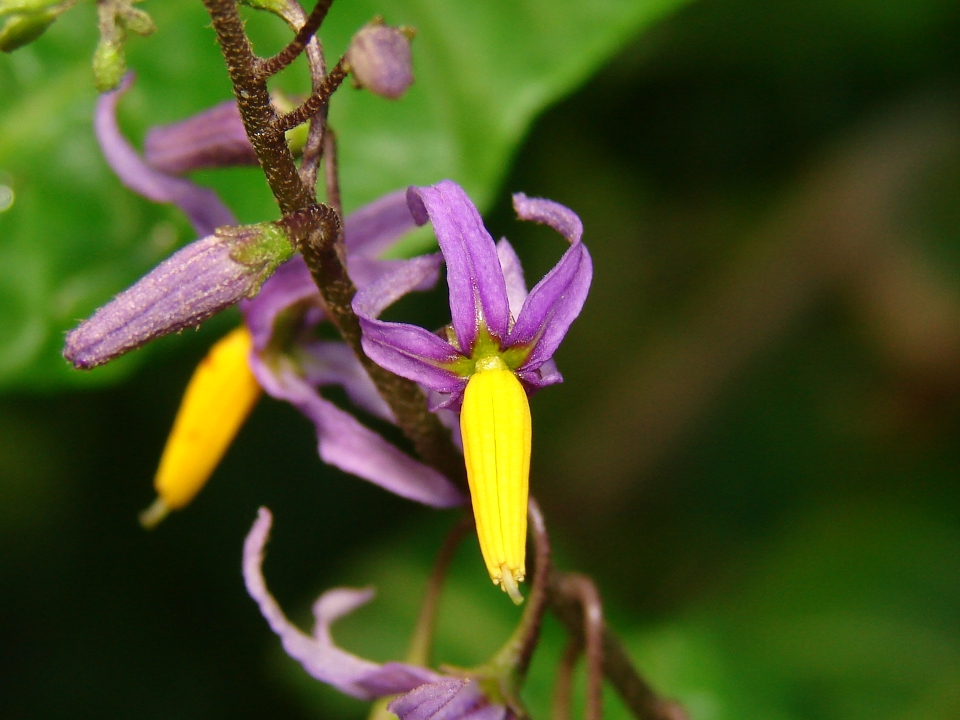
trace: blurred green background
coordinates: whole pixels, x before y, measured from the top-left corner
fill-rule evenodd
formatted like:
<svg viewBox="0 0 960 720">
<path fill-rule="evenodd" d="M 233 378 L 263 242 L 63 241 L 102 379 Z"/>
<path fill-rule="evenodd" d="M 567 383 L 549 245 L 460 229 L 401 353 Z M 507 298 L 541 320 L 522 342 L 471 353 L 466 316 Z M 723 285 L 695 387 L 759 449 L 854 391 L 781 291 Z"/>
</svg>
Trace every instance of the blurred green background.
<svg viewBox="0 0 960 720">
<path fill-rule="evenodd" d="M 564 249 L 550 232 L 514 222 L 508 198 L 513 190 L 557 199 L 580 213 L 596 268 L 593 292 L 557 357 L 567 382 L 534 398 L 533 489 L 544 507 L 561 565 L 596 577 L 610 618 L 658 689 L 683 701 L 695 720 L 912 720 L 960 717 L 960 97 L 960 4 L 954 0 L 867 0 L 640 2 L 413 3 L 338 0 L 325 35 L 332 55 L 374 12 L 417 26 L 417 86 L 396 106 L 347 89 L 338 95 L 347 203 L 353 207 L 392 187 L 453 176 L 479 200 L 492 233 L 511 237 L 535 282 Z M 339 642 L 381 661 L 402 655 L 433 554 L 454 516 L 421 509 L 319 463 L 309 424 L 288 406 L 264 399 L 198 501 L 149 534 L 136 525 L 136 513 L 152 501 L 151 477 L 184 384 L 206 348 L 238 319 L 232 313 L 88 376 L 68 371 L 57 354 L 62 332 L 192 235 L 176 210 L 149 205 L 122 188 L 99 158 L 89 124 L 95 96 L 87 64 L 96 40 L 92 8 L 81 5 L 31 47 L 0 59 L 0 185 L 13 189 L 15 201 L 0 214 L 0 635 L 0 713 L 6 718 L 363 718 L 367 708 L 314 683 L 285 655 L 241 586 L 239 548 L 260 504 L 276 515 L 266 577 L 284 608 L 305 625 L 315 595 L 332 584 L 376 585 L 378 599 L 337 627 Z M 149 124 L 173 121 L 229 95 L 229 86 L 199 2 L 145 3 L 161 30 L 129 45 L 139 84 L 121 106 L 121 123 L 138 143 Z M 462 549 L 444 603 L 437 660 L 463 665 L 480 662 L 506 638 L 517 611 L 485 579 L 474 540 Z M 276 217 L 256 171 L 204 173 L 196 179 L 216 187 L 245 221 Z M 562 632 L 550 621 L 525 696 L 536 718 L 546 718 Z M 442 291 L 403 307 L 429 325 L 447 321 Z M 252 17 L 251 33 L 267 51 L 284 37 L 278 25 Z M 627 717 L 611 694 L 608 717 Z M 295 71 L 281 83 L 303 87 Z"/>
</svg>

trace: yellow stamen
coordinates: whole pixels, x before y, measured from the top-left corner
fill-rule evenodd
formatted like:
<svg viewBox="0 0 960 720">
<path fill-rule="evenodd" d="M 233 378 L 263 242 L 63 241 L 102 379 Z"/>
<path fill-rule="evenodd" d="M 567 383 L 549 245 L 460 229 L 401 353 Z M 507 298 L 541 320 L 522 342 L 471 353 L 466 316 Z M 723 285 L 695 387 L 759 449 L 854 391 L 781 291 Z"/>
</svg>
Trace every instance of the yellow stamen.
<svg viewBox="0 0 960 720">
<path fill-rule="evenodd" d="M 497 355 L 476 360 L 476 371 L 469 380 L 465 391 L 460 421 L 466 467 L 481 550 L 490 577 L 519 605 L 522 600 L 517 584 L 525 578 L 525 549 L 527 525 L 527 507 L 531 442 L 531 418 L 526 394 L 518 379 Z"/>
<path fill-rule="evenodd" d="M 211 475 L 259 397 L 261 390 L 248 365 L 248 359 L 252 346 L 252 339 L 244 326 L 230 333 L 214 345 L 195 371 L 188 385 L 162 455 L 154 484 L 159 497 L 141 516 L 141 522 L 148 527 L 155 525 L 171 510 L 186 506 L 202 488 Z"/>
</svg>

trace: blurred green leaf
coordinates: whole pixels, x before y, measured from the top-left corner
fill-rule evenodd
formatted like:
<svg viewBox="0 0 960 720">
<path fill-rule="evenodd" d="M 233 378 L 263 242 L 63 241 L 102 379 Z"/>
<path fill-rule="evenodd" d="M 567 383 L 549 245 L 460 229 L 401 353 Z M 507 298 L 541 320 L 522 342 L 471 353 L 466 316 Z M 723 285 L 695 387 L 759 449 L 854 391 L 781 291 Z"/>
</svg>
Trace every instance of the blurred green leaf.
<svg viewBox="0 0 960 720">
<path fill-rule="evenodd" d="M 123 188 L 100 157 L 90 124 L 95 97 L 89 66 L 97 35 L 93 7 L 80 7 L 37 42 L 0 62 L 0 184 L 6 208 L 0 207 L 0 386 L 54 386 L 114 380 L 139 362 L 135 358 L 89 374 L 72 371 L 60 357 L 62 334 L 192 236 L 176 210 L 151 205 Z M 518 145 L 537 113 L 580 83 L 631 36 L 682 0 L 601 0 L 590 2 L 533 0 L 468 3 L 363 1 L 335 4 L 322 33 L 330 59 L 345 51 L 353 32 L 378 13 L 391 23 L 416 26 L 418 34 L 414 47 L 417 82 L 404 99 L 393 103 L 347 87 L 337 95 L 331 120 L 340 137 L 343 194 L 348 210 L 400 186 L 456 178 L 483 207 L 491 200 Z M 129 64 L 139 75 L 137 86 L 121 105 L 121 123 L 134 140 L 140 140 L 149 125 L 178 120 L 231 95 L 226 73 L 201 3 L 178 0 L 150 8 L 159 30 L 149 39 L 131 38 L 127 46 Z M 244 222 L 272 219 L 277 213 L 258 170 L 203 173 L 198 179 L 217 188 Z M 261 55 L 276 51 L 290 36 L 277 18 L 250 10 L 248 27 Z M 306 91 L 303 69 L 287 70 L 276 82 L 289 92 Z M 421 247 L 431 240 L 423 232 L 413 241 Z"/>
</svg>

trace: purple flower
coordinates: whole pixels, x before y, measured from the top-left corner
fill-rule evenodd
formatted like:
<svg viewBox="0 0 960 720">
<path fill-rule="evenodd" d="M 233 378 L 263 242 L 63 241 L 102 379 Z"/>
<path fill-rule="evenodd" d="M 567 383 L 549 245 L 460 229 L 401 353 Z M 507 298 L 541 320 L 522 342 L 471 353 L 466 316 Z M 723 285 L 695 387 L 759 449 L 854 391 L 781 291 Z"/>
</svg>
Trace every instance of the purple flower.
<svg viewBox="0 0 960 720">
<path fill-rule="evenodd" d="M 507 720 L 508 711 L 505 705 L 494 703 L 483 693 L 477 680 L 444 676 L 424 667 L 405 663 L 389 662 L 382 665 L 356 656 L 336 646 L 329 631 L 332 623 L 369 601 L 374 591 L 338 588 L 324 592 L 313 605 L 315 624 L 313 634 L 308 635 L 291 623 L 268 590 L 262 571 L 264 552 L 273 518 L 266 508 L 262 508 L 244 543 L 243 574 L 248 592 L 258 604 L 262 614 L 281 641 L 286 653 L 299 662 L 308 674 L 346 694 L 362 700 L 370 700 L 402 694 L 387 706 L 403 720 Z"/>
<path fill-rule="evenodd" d="M 275 398 L 291 403 L 316 425 L 319 456 L 325 461 L 403 497 L 436 507 L 450 507 L 463 503 L 462 495 L 442 474 L 410 457 L 319 394 L 321 386 L 342 385 L 353 403 L 372 415 L 393 423 L 394 417 L 352 351 L 342 342 L 316 339 L 316 328 L 325 318 L 318 290 L 301 256 L 283 265 L 264 285 L 258 296 L 240 305 L 255 348 L 249 359 L 252 371 L 264 390 Z M 391 291 L 397 296 L 434 286 L 442 259 L 436 254 L 405 260 L 377 260 L 376 256 L 414 226 L 402 191 L 384 197 L 348 216 L 345 222 L 346 264 L 356 284 L 362 288 L 388 274 L 392 278 Z"/>
<path fill-rule="evenodd" d="M 562 380 L 551 358 L 584 303 L 592 277 L 591 257 L 581 242 L 582 228 L 579 218 L 568 208 L 551 201 L 514 195 L 514 206 L 520 218 L 550 225 L 571 243 L 561 260 L 527 295 L 519 261 L 505 238 L 497 246 L 484 227 L 478 211 L 459 185 L 449 180 L 430 187 L 408 189 L 408 205 L 418 225 L 431 220 L 447 267 L 452 323 L 443 336 L 413 325 L 380 321 L 377 316 L 398 297 L 399 275 L 387 274 L 358 292 L 352 304 L 362 326 L 364 351 L 378 364 L 433 391 L 432 408 L 460 408 L 461 437 L 480 547 L 489 576 L 517 605 L 523 601 L 518 585 L 525 578 L 526 531 L 532 427 L 527 396 L 539 388 Z"/>
<path fill-rule="evenodd" d="M 359 292 L 353 302 L 364 332 L 364 349 L 377 363 L 440 394 L 433 407 L 457 407 L 479 358 L 491 354 L 500 356 L 529 392 L 563 380 L 551 358 L 585 302 L 592 277 L 592 261 L 581 241 L 582 223 L 571 210 L 553 201 L 514 194 L 513 203 L 519 218 L 548 225 L 564 236 L 571 245 L 558 263 L 528 294 L 518 258 L 505 238 L 496 245 L 484 227 L 477 209 L 458 185 L 448 180 L 430 187 L 410 188 L 406 198 L 417 224 L 432 222 L 447 268 L 452 327 L 446 339 L 417 326 L 380 321 L 376 318 L 392 300 L 385 291 L 394 282 L 389 275 Z"/>
<path fill-rule="evenodd" d="M 357 86 L 389 99 L 398 99 L 413 82 L 410 42 L 413 32 L 407 29 L 390 27 L 381 21 L 375 21 L 366 25 L 355 34 L 345 56 Z"/>
</svg>

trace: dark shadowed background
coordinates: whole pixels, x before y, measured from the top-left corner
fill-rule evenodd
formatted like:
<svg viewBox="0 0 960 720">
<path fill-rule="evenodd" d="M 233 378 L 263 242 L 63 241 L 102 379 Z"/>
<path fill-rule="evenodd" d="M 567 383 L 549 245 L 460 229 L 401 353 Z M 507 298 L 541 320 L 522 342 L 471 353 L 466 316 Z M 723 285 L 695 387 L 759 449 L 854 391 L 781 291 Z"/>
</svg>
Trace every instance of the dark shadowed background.
<svg viewBox="0 0 960 720">
<path fill-rule="evenodd" d="M 695 720 L 928 720 L 960 717 L 960 32 L 957 0 L 813 0 L 805 3 L 705 0 L 631 15 L 518 115 L 533 121 L 510 119 L 487 160 L 483 127 L 465 126 L 460 141 L 475 158 L 467 184 L 482 202 L 491 233 L 510 237 L 535 282 L 564 250 L 550 231 L 514 222 L 508 196 L 518 190 L 564 202 L 580 214 L 595 263 L 594 291 L 556 358 L 567 382 L 534 398 L 533 490 L 543 505 L 562 566 L 592 574 L 640 667 L 665 693 L 683 699 Z M 377 585 L 378 599 L 337 627 L 340 643 L 381 661 L 402 655 L 432 556 L 455 516 L 420 508 L 318 462 L 312 427 L 292 409 L 265 397 L 199 499 L 148 533 L 135 520 L 152 499 L 151 478 L 183 387 L 209 345 L 238 321 L 233 311 L 92 379 L 72 380 L 56 354 L 61 332 L 190 235 L 176 211 L 152 206 L 119 187 L 96 154 L 89 123 L 94 94 L 86 63 L 97 37 L 89 22 L 72 31 L 66 17 L 34 46 L 0 59 L 0 153 L 0 183 L 17 194 L 0 216 L 0 583 L 0 713 L 6 718 L 362 718 L 366 707 L 317 685 L 286 657 L 241 585 L 241 542 L 260 504 L 271 507 L 276 523 L 265 573 L 283 607 L 305 624 L 315 595 L 332 584 Z M 151 122 L 171 121 L 228 96 L 225 75 L 198 3 L 147 4 L 162 30 L 130 50 L 145 89 L 130 96 L 128 122 L 137 141 Z M 438 659 L 461 666 L 481 662 L 506 638 L 517 611 L 488 583 L 473 539 L 463 548 L 444 603 Z M 275 217 L 253 170 L 203 174 L 248 221 Z M 537 718 L 547 718 L 553 671 L 564 637 L 551 621 L 525 696 Z M 437 327 L 448 320 L 443 291 L 405 302 L 395 313 Z M 392 165 L 391 185 L 437 181 L 417 161 L 403 156 Z M 480 65 L 463 64 L 492 98 L 513 81 Z M 345 163 L 390 150 L 384 145 L 345 149 Z M 437 136 L 425 131 L 413 150 L 441 157 Z M 376 193 L 358 172 L 351 207 Z M 73 283 L 63 266 L 101 259 Z M 413 50 L 432 57 L 428 20 Z M 109 201 L 85 196 L 88 182 L 109 189 Z M 402 5 L 380 8 L 389 21 L 407 21 Z M 610 695 L 608 717 L 627 716 Z M 566 57 L 559 42 L 544 55 Z"/>
</svg>

